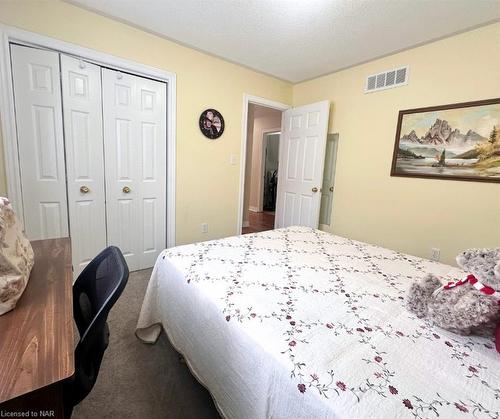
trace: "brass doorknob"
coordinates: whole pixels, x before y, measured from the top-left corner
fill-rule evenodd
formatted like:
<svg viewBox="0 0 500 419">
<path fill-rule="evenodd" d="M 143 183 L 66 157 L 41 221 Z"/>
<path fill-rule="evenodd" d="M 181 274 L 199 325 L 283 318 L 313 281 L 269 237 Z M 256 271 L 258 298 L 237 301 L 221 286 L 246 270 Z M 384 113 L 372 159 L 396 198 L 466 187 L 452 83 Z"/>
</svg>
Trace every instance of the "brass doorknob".
<svg viewBox="0 0 500 419">
<path fill-rule="evenodd" d="M 124 186 L 122 190 L 124 193 L 130 193 L 131 191 L 131 190 L 128 186 Z"/>
<path fill-rule="evenodd" d="M 332 185 L 329 189 L 330 192 L 333 192 L 334 188 Z"/>
<path fill-rule="evenodd" d="M 313 187 L 312 190 L 313 194 L 314 193 L 318 192 L 318 188 L 317 187 Z"/>
<path fill-rule="evenodd" d="M 90 192 L 90 189 L 86 186 L 81 186 L 80 188 L 80 192 L 85 194 Z"/>
</svg>

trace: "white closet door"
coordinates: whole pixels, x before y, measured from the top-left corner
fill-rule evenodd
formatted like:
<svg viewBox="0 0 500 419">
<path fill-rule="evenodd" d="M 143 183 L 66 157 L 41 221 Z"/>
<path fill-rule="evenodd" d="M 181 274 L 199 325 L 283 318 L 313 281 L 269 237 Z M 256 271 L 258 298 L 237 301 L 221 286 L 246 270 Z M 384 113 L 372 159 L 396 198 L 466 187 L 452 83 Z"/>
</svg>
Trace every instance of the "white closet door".
<svg viewBox="0 0 500 419">
<path fill-rule="evenodd" d="M 277 192 L 277 200 L 275 224 L 277 228 L 299 225 L 317 228 L 319 223 L 319 219 L 321 196 L 321 190 L 325 157 L 325 152 L 329 113 L 329 101 L 324 101 L 290 109 L 284 112 L 280 149 L 280 159 Z"/>
<path fill-rule="evenodd" d="M 102 119 L 101 82 L 101 70 L 99 66 L 84 62 L 69 56 L 61 55 L 61 68 L 67 177 L 69 218 L 73 265 L 75 278 L 83 269 L 106 245 L 105 194 Z"/>
<path fill-rule="evenodd" d="M 63 133 L 60 81 L 59 54 L 54 52 L 15 45 L 11 45 L 11 51 L 19 157 L 25 228 L 27 235 L 31 240 L 63 237 L 68 236 L 68 224 Z"/>
<path fill-rule="evenodd" d="M 103 91 L 103 104 L 107 213 L 108 243 L 120 247 L 131 270 L 143 269 L 153 266 L 157 256 L 166 245 L 166 84 L 137 76 L 130 75 L 107 69 L 102 69 Z"/>
</svg>

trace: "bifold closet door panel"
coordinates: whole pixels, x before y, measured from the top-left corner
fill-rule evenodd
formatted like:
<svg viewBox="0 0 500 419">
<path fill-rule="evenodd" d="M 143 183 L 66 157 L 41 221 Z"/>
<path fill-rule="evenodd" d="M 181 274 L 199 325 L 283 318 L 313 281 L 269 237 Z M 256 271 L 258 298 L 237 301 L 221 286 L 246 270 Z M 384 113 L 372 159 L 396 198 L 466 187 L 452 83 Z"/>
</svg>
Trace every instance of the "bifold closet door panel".
<svg viewBox="0 0 500 419">
<path fill-rule="evenodd" d="M 64 237 L 68 236 L 68 223 L 62 113 L 60 81 L 59 53 L 16 45 L 11 45 L 12 68 L 21 183 L 24 212 L 24 227 L 30 240 Z"/>
<path fill-rule="evenodd" d="M 166 245 L 166 84 L 148 79 L 102 68 L 103 90 L 103 111 L 104 129 L 108 243 L 120 247 L 131 270 L 142 269 L 153 266 L 157 256 Z"/>
<path fill-rule="evenodd" d="M 78 59 L 61 54 L 61 69 L 67 177 L 69 220 L 74 274 L 75 278 L 91 260 L 102 250 L 106 247 L 106 229 L 104 171 L 101 83 L 101 70 L 99 66 L 88 63 Z"/>
</svg>

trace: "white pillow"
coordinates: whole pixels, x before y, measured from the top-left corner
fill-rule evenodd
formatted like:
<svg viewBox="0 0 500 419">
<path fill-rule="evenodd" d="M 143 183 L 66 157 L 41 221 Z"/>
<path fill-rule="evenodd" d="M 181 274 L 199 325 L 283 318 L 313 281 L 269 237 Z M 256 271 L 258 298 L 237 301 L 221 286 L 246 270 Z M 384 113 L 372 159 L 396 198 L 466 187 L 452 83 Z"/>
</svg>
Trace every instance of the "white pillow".
<svg viewBox="0 0 500 419">
<path fill-rule="evenodd" d="M 0 196 L 0 315 L 4 314 L 13 309 L 24 291 L 26 287 L 34 261 L 33 252 L 31 245 L 24 233 L 21 224 L 17 218 L 8 199 Z"/>
</svg>

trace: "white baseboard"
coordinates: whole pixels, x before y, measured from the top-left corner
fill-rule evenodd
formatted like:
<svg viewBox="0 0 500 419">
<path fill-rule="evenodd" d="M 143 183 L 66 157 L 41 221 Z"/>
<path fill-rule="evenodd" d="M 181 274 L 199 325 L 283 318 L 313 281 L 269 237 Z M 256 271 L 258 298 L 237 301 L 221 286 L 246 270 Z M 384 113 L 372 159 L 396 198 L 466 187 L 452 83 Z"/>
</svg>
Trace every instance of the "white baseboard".
<svg viewBox="0 0 500 419">
<path fill-rule="evenodd" d="M 244 228 L 250 227 L 248 226 L 250 225 L 249 221 L 243 221 L 242 226 Z"/>
<path fill-rule="evenodd" d="M 260 208 L 250 206 L 249 209 L 249 211 L 256 212 L 262 212 L 258 209 Z"/>
</svg>

